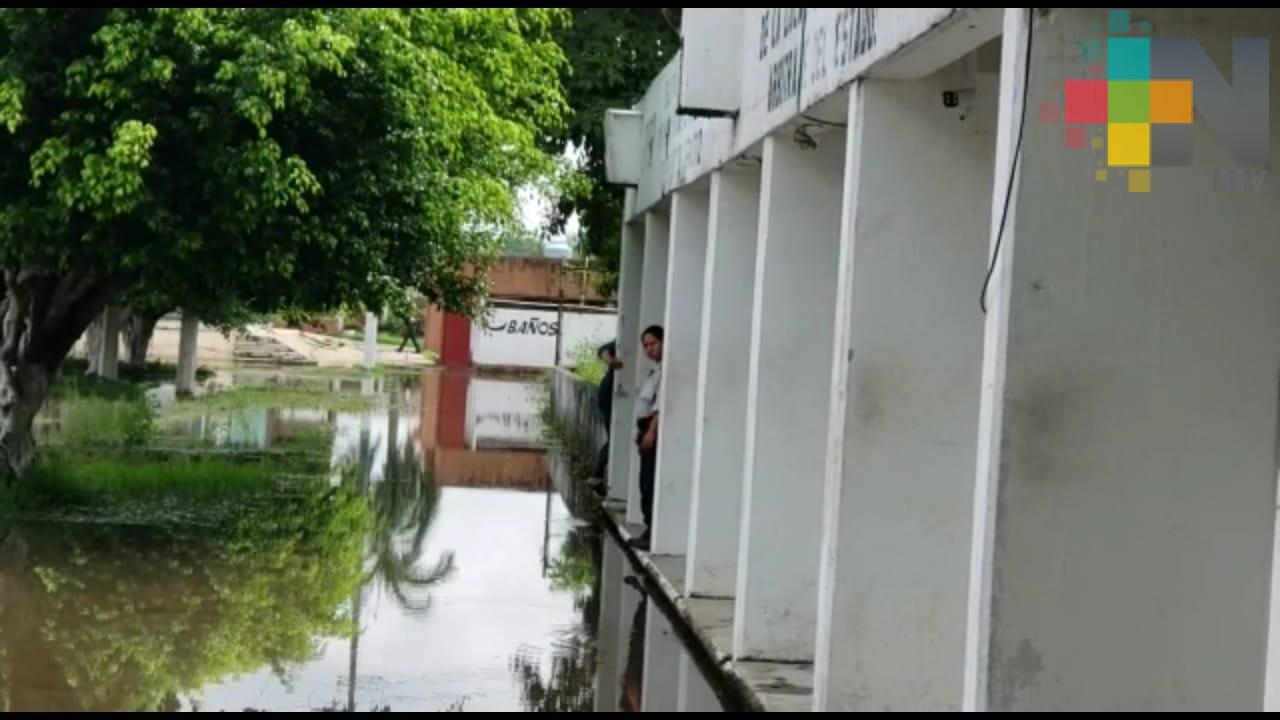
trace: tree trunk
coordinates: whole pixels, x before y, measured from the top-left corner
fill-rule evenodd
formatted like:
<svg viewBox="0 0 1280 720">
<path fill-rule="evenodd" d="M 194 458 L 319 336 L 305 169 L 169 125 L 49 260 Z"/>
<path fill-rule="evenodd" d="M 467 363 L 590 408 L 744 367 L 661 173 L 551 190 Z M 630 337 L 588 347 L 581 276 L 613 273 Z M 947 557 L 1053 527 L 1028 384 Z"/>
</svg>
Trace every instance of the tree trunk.
<svg viewBox="0 0 1280 720">
<path fill-rule="evenodd" d="M 125 338 L 125 344 L 127 353 L 126 362 L 132 366 L 139 367 L 145 365 L 147 352 L 157 324 L 163 313 L 156 313 L 138 312 L 129 310 L 122 325 Z"/>
<path fill-rule="evenodd" d="M 32 435 L 32 424 L 47 395 L 50 379 L 48 370 L 40 363 L 21 363 L 16 367 L 0 367 L 0 476 L 11 484 L 29 466 L 34 457 L 34 443 Z"/>
<path fill-rule="evenodd" d="M 87 272 L 71 272 L 61 275 L 47 275 L 33 269 L 3 270 L 3 296 L 0 300 L 0 479 L 10 485 L 27 469 L 34 457 L 32 424 L 48 393 L 52 378 L 76 341 L 95 318 L 100 315 L 115 288 L 109 283 Z"/>
</svg>

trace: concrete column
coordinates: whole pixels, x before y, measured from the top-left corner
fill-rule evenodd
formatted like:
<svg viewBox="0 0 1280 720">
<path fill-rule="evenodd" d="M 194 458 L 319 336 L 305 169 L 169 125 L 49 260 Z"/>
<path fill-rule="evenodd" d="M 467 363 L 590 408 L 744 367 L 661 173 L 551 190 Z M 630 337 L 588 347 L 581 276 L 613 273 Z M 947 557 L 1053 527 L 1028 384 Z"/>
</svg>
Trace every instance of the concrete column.
<svg viewBox="0 0 1280 720">
<path fill-rule="evenodd" d="M 698 384 L 704 273 L 707 242 L 708 194 L 705 189 L 692 188 L 676 192 L 672 200 L 667 288 L 664 327 L 663 387 L 656 472 L 652 550 L 656 555 L 687 555 L 695 438 L 699 423 L 695 415 Z"/>
<path fill-rule="evenodd" d="M 633 340 L 636 350 L 631 362 L 632 386 L 639 390 L 654 365 L 644 355 L 639 336 L 645 327 L 662 323 L 664 317 L 669 245 L 669 214 L 665 211 L 649 211 L 644 217 L 644 237 L 643 266 L 639 322 Z M 641 501 L 638 482 L 639 464 L 638 456 L 631 465 L 630 471 L 633 479 L 630 485 L 627 518 L 628 523 L 642 523 Z M 621 444 L 624 440 L 630 453 L 636 453 L 635 441 L 636 429 L 633 405 L 632 415 L 628 420 L 628 432 L 618 440 Z"/>
<path fill-rule="evenodd" d="M 376 314 L 368 312 L 365 315 L 363 358 L 363 365 L 366 370 L 372 369 L 376 365 L 378 356 L 377 334 L 378 328 L 378 318 Z"/>
<path fill-rule="evenodd" d="M 679 670 L 680 674 L 678 690 L 677 707 L 677 712 L 723 712 L 723 707 L 697 666 L 686 652 L 682 652 L 679 661 Z"/>
<path fill-rule="evenodd" d="M 118 379 L 118 365 L 121 318 L 121 309 L 115 306 L 109 306 L 103 311 L 102 318 L 103 334 L 98 363 L 98 376 L 113 380 Z"/>
<path fill-rule="evenodd" d="M 1189 166 L 1151 168 L 1148 192 L 1127 192 L 1128 174 L 1105 166 L 1106 182 L 1094 181 L 1099 154 L 1064 148 L 1062 127 L 1036 123 L 1036 105 L 1060 79 L 1078 77 L 1085 60 L 1063 58 L 1062 39 L 1087 37 L 1105 12 L 1067 9 L 1036 20 L 1028 97 L 1032 98 L 1005 231 L 988 297 L 981 405 L 966 705 L 978 710 L 1256 710 L 1262 708 L 1276 491 L 1280 294 L 1280 244 L 1274 240 L 1280 216 L 1275 187 L 1215 190 L 1215 173 L 1238 163 L 1228 148 L 1234 136 L 1201 112 L 1189 130 L 1194 151 Z M 1241 53 L 1230 61 L 1233 38 L 1268 36 L 1279 29 L 1276 12 L 1209 13 L 1143 10 L 1141 16 L 1163 37 L 1193 37 L 1239 86 L 1258 73 Z M 1026 79 L 1020 62 L 1028 40 L 1027 10 L 1009 9 L 1006 22 L 1001 100 L 1017 113 Z M 992 226 L 997 226 L 1018 129 L 1002 106 Z M 1270 166 L 1278 163 L 1276 125 L 1271 124 Z M 1245 122 L 1253 111 L 1241 105 L 1232 117 Z"/>
<path fill-rule="evenodd" d="M 825 457 L 830 410 L 830 388 L 845 136 L 838 128 L 816 133 L 817 148 L 807 149 L 794 142 L 789 134 L 768 137 L 764 145 L 747 408 L 747 437 L 734 630 L 734 657 L 811 662 L 814 652 Z"/>
<path fill-rule="evenodd" d="M 633 441 L 637 369 L 642 353 L 639 345 L 641 292 L 644 267 L 644 226 L 641 222 L 624 222 L 621 239 L 618 299 L 618 325 L 616 340 L 618 355 L 624 363 L 622 370 L 615 373 L 615 384 L 608 471 L 609 499 L 626 503 L 638 475 L 636 469 L 637 458 Z M 624 218 L 630 216 L 634 201 L 635 190 L 627 189 Z"/>
<path fill-rule="evenodd" d="M 680 657 L 683 653 L 679 639 L 667 619 L 651 601 L 647 606 L 642 687 L 642 711 L 647 712 L 676 712 L 680 679 Z"/>
<path fill-rule="evenodd" d="M 197 361 L 197 351 L 199 327 L 199 319 L 192 313 L 182 310 L 178 354 L 178 363 L 176 389 L 179 394 L 189 395 L 194 387 Z"/>
<path fill-rule="evenodd" d="M 693 596 L 732 597 L 735 592 L 746 437 L 746 388 L 748 380 L 760 185 L 759 164 L 752 162 L 711 174 L 707 251 L 703 293 L 697 397 L 694 460 L 686 582 L 687 593 Z"/>
<path fill-rule="evenodd" d="M 997 102 L 996 54 L 990 73 L 972 72 L 978 63 L 965 61 L 918 81 L 864 81 L 850 89 L 850 140 L 843 229 L 835 387 L 825 512 L 815 679 L 815 711 L 960 710 L 962 699 L 965 626 L 983 323 L 975 286 L 985 272 Z M 977 88 L 971 106 L 963 112 L 939 103 L 942 92 L 955 87 Z"/>
<path fill-rule="evenodd" d="M 617 712 L 619 708 L 619 695 L 626 654 L 625 635 L 622 634 L 623 595 L 635 592 L 622 584 L 627 562 L 619 547 L 606 537 L 603 541 L 603 558 L 601 564 L 599 618 L 597 624 L 599 635 L 597 639 L 598 656 L 594 712 Z"/>
</svg>

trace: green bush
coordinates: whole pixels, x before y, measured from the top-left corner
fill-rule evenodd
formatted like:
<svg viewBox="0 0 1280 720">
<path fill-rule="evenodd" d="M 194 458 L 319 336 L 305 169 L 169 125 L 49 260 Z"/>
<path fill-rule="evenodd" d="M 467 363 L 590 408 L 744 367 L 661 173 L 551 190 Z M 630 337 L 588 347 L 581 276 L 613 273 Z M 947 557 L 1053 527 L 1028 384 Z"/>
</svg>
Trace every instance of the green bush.
<svg viewBox="0 0 1280 720">
<path fill-rule="evenodd" d="M 584 340 L 575 346 L 569 353 L 569 364 L 577 376 L 594 386 L 599 386 L 602 381 L 607 370 L 606 364 L 597 356 L 598 345 L 591 340 Z"/>
</svg>

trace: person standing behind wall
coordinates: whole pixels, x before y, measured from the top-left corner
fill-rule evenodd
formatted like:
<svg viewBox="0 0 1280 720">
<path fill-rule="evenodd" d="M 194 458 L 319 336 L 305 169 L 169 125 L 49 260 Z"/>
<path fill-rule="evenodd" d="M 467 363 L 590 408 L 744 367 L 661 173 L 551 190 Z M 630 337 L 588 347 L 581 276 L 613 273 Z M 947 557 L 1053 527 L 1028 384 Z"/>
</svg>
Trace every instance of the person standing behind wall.
<svg viewBox="0 0 1280 720">
<path fill-rule="evenodd" d="M 598 348 L 597 356 L 606 365 L 606 370 L 597 392 L 597 408 L 606 431 L 606 441 L 598 452 L 592 475 L 587 481 L 588 486 L 602 497 L 607 492 L 606 473 L 610 442 L 615 371 L 622 368 L 624 363 L 616 355 L 616 341 L 611 341 Z"/>
<path fill-rule="evenodd" d="M 659 426 L 659 411 L 661 400 L 661 364 L 663 353 L 663 327 L 654 325 L 645 329 L 641 336 L 642 346 L 646 355 L 655 365 L 639 391 L 636 404 L 637 436 L 636 442 L 640 459 L 640 483 L 642 510 L 645 526 L 644 534 L 632 540 L 632 545 L 640 549 L 649 550 L 653 506 Z"/>
</svg>

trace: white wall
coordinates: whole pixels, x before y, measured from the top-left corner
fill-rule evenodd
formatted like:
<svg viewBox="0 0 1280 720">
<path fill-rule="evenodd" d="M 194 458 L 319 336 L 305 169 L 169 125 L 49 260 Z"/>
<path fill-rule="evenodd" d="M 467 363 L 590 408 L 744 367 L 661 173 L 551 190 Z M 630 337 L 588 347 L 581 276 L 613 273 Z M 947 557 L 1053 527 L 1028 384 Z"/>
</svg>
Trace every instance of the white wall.
<svg viewBox="0 0 1280 720">
<path fill-rule="evenodd" d="M 836 129 L 823 135 L 819 148 L 804 150 L 788 136 L 770 136 L 764 148 L 747 408 L 747 442 L 744 463 L 744 492 L 735 601 L 734 656 L 806 662 L 813 659 L 827 435 L 845 136 Z"/>
<path fill-rule="evenodd" d="M 743 457 L 745 453 L 747 400 L 743 388 L 748 384 L 761 169 L 755 164 L 718 172 L 712 176 L 706 271 L 702 310 L 702 345 L 697 396 L 699 422 L 695 438 L 695 462 L 686 586 L 688 594 L 732 598 L 736 585 L 743 485 Z"/>
<path fill-rule="evenodd" d="M 617 343 L 618 356 L 625 364 L 623 369 L 614 373 L 614 396 L 608 465 L 609 499 L 625 503 L 633 495 L 638 495 L 638 459 L 632 443 L 626 440 L 632 436 L 635 397 L 638 392 L 636 369 L 638 365 L 641 303 L 641 291 L 644 273 L 643 260 L 643 222 L 624 222 L 620 242 L 618 305 L 619 309 Z M 634 200 L 635 190 L 628 189 L 626 193 L 626 207 L 630 208 Z"/>
<path fill-rule="evenodd" d="M 655 491 L 655 525 L 651 547 L 655 554 L 686 555 L 693 479 L 695 436 L 700 422 L 695 415 L 698 379 L 704 274 L 707 238 L 708 194 L 705 189 L 690 188 L 677 193 L 672 200 L 670 261 L 668 265 L 666 312 L 664 320 L 663 371 Z"/>
<path fill-rule="evenodd" d="M 819 622 L 815 709 L 838 711 L 883 710 L 959 710 L 962 699 L 965 627 L 983 322 L 975 284 L 985 271 L 998 77 L 954 67 L 923 81 L 863 81 L 850 109 L 860 133 L 850 152 L 857 173 L 846 196 L 846 231 L 843 266 L 850 274 L 842 301 L 849 304 L 840 318 L 848 339 L 847 403 L 838 408 L 832 432 L 841 457 L 829 481 L 824 532 L 823 607 Z M 939 100 L 944 89 L 975 86 L 979 93 L 969 109 L 945 108 Z"/>
<path fill-rule="evenodd" d="M 1235 164 L 1199 113 L 1193 131 L 1193 167 L 1153 169 L 1150 193 L 1128 193 L 1120 176 L 1094 183 L 1097 153 L 1064 149 L 1061 126 L 1036 124 L 1033 110 L 1026 131 L 1015 199 L 987 320 L 983 433 L 979 447 L 979 576 L 978 629 L 990 654 L 970 657 L 981 676 L 976 705 L 993 709 L 1258 710 L 1262 705 L 1269 585 L 1275 515 L 1280 304 L 1279 187 L 1273 181 L 1259 192 L 1214 192 L 1213 173 Z M 1222 69 L 1230 66 L 1230 37 L 1276 34 L 1280 15 L 1254 11 L 1142 11 L 1161 35 L 1197 37 Z M 1058 10 L 1035 25 L 1030 98 L 1048 97 L 1055 80 L 1079 76 L 1081 61 L 1062 58 L 1056 49 L 1088 33 L 1103 11 Z M 1270 117 L 1280 116 L 1273 91 Z"/>
<path fill-rule="evenodd" d="M 616 314 L 612 312 L 590 312 L 565 310 L 563 314 L 563 328 L 557 310 L 505 307 L 496 307 L 491 310 L 488 318 L 474 323 L 472 329 L 472 360 L 475 365 L 505 367 L 551 368 L 556 366 L 556 334 L 561 333 L 561 362 L 571 359 L 574 348 L 584 342 L 597 346 L 614 338 L 617 324 Z"/>
<path fill-rule="evenodd" d="M 638 393 L 653 366 L 652 362 L 645 357 L 640 336 L 644 328 L 662 323 L 665 315 L 667 278 L 670 246 L 670 217 L 666 210 L 647 212 L 644 217 L 644 233 L 643 266 L 639 321 L 635 334 L 629 341 L 635 344 L 636 351 L 629 365 L 633 384 Z M 641 498 L 638 481 L 640 464 L 637 456 L 631 464 L 632 479 L 630 485 L 632 491 L 628 501 L 628 523 L 642 523 Z M 627 432 L 619 439 L 618 444 L 636 453 L 634 444 L 636 422 L 634 416 L 630 418 Z"/>
</svg>

